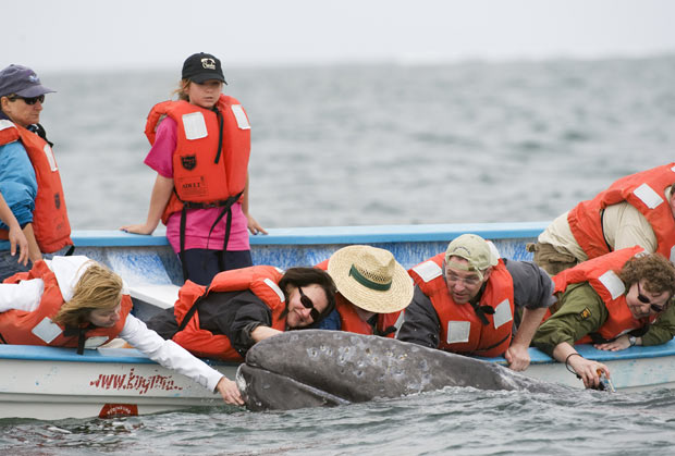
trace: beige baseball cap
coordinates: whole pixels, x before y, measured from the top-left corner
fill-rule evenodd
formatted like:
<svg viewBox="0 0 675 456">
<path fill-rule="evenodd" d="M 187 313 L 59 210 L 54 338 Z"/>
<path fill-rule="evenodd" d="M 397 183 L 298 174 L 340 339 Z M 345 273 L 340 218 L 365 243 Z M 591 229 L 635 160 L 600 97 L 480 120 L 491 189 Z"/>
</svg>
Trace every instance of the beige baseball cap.
<svg viewBox="0 0 675 456">
<path fill-rule="evenodd" d="M 493 266 L 498 265 L 498 258 L 496 254 L 496 249 L 493 249 L 488 241 L 477 235 L 473 234 L 465 234 L 456 238 L 449 244 L 445 254 L 445 259 L 446 265 L 459 269 L 478 272 L 482 279 L 482 272 Z M 457 257 L 465 259 L 468 263 L 468 267 L 451 261 L 451 257 Z"/>
</svg>

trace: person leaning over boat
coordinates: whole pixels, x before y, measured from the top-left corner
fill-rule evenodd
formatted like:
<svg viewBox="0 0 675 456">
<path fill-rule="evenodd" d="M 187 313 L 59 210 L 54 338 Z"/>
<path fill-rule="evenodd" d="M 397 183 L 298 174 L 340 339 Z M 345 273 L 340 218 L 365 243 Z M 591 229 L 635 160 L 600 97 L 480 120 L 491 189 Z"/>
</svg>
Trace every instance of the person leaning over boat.
<svg viewBox="0 0 675 456">
<path fill-rule="evenodd" d="M 616 351 L 637 345 L 650 346 L 663 344 L 671 340 L 675 334 L 675 311 L 670 304 L 675 293 L 675 267 L 659 253 L 648 254 L 639 246 L 626 249 L 622 249 L 588 261 L 560 273 L 553 278 L 558 301 L 550 310 L 554 313 L 541 324 L 533 340 L 535 346 L 575 371 L 583 380 L 586 387 L 597 387 L 600 380 L 598 369 L 604 372 L 610 378 L 609 370 L 604 364 L 583 358 L 572 345 L 584 343 L 593 343 L 597 349 Z"/>
<path fill-rule="evenodd" d="M 397 323 L 405 307 L 410 303 L 413 293 L 413 285 L 410 276 L 389 251 L 365 245 L 355 245 L 342 248 L 333 253 L 330 258 L 316 265 L 317 268 L 328 271 L 337 288 L 335 310 L 319 325 L 319 329 L 334 329 L 366 335 L 377 335 L 393 338 L 397 329 Z"/>
<path fill-rule="evenodd" d="M 222 272 L 216 275 L 207 288 L 189 281 L 179 290 L 179 297 L 174 307 L 162 311 L 148 321 L 148 326 L 166 339 L 171 339 L 198 356 L 234 361 L 242 361 L 248 350 L 256 343 L 285 331 L 314 327 L 335 308 L 335 285 L 327 272 L 314 268 L 294 267 L 284 272 L 272 266 L 262 265 Z"/>
<path fill-rule="evenodd" d="M 534 252 L 534 261 L 552 275 L 589 259 L 595 258 L 615 250 L 639 245 L 649 252 L 659 252 L 674 263 L 675 256 L 675 162 L 623 177 L 591 199 L 580 203 L 570 211 L 559 216 L 539 235 L 537 244 L 528 244 L 528 250 Z"/>
<path fill-rule="evenodd" d="M 206 286 L 218 272 L 252 265 L 248 232 L 268 234 L 249 213 L 249 193 L 248 166 L 250 151 L 250 124 L 242 105 L 235 99 L 220 93 L 225 82 L 220 60 L 211 54 L 197 53 L 187 58 L 184 63 L 177 101 L 165 101 L 154 106 L 148 116 L 145 132 L 152 146 L 144 162 L 158 173 L 153 189 L 147 219 L 144 224 L 128 225 L 119 228 L 129 233 L 152 234 L 160 220 L 167 226 L 166 235 L 173 249 L 179 256 L 183 268 L 184 278 Z"/>
<path fill-rule="evenodd" d="M 52 144 L 47 140 L 45 131 L 39 122 L 46 94 L 55 92 L 42 85 L 34 71 L 22 65 L 10 65 L 0 71 L 0 190 L 8 207 L 23 230 L 28 246 L 28 257 L 31 263 L 41 259 L 45 253 L 51 254 L 73 244 L 70 238 L 70 226 L 59 171 L 51 148 Z M 0 281 L 20 271 L 27 271 L 29 266 L 21 254 L 17 260 L 10 250 L 1 250 L 0 255 Z M 10 239 L 9 227 L 3 218 L 0 224 L 0 239 Z"/>
<path fill-rule="evenodd" d="M 234 381 L 228 379 L 172 341 L 166 341 L 129 313 L 132 307 L 131 298 L 126 292 L 122 278 L 105 267 L 83 256 L 69 256 L 37 261 L 29 272 L 17 273 L 0 286 L 0 342 L 8 344 L 77 347 L 78 353 L 83 353 L 84 348 L 95 348 L 115 338 L 119 337 L 162 366 L 177 371 L 212 391 L 218 391 L 226 403 L 234 405 L 243 405 L 243 401 Z"/>
<path fill-rule="evenodd" d="M 405 311 L 403 324 L 397 335 L 397 339 L 433 348 L 437 348 L 452 352 L 476 356 L 491 357 L 504 355 L 511 369 L 518 371 L 526 370 L 530 362 L 528 350 L 530 342 L 546 311 L 555 301 L 553 294 L 553 282 L 546 272 L 530 262 L 500 259 L 495 247 L 479 236 L 472 234 L 464 234 L 451 241 L 446 251 L 408 270 L 416 284 L 412 301 Z M 515 309 L 522 309 L 522 317 L 516 331 L 514 320 Z"/>
</svg>

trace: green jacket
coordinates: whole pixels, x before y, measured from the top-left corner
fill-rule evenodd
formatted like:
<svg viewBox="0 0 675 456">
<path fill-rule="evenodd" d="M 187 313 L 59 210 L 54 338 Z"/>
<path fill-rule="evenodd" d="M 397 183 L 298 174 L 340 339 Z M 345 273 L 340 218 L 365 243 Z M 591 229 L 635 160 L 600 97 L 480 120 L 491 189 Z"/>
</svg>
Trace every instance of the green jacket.
<svg viewBox="0 0 675 456">
<path fill-rule="evenodd" d="M 586 281 L 585 283 L 570 285 L 564 293 L 558 295 L 559 302 L 554 306 L 559 309 L 547 320 L 541 324 L 531 344 L 551 356 L 555 347 L 562 342 L 566 342 L 572 345 L 587 334 L 597 331 L 604 323 L 608 317 L 608 311 L 603 301 L 591 286 Z M 675 335 L 675 307 L 671 306 L 650 326 L 648 331 L 642 337 L 642 346 L 650 346 L 664 344 L 672 339 Z"/>
</svg>

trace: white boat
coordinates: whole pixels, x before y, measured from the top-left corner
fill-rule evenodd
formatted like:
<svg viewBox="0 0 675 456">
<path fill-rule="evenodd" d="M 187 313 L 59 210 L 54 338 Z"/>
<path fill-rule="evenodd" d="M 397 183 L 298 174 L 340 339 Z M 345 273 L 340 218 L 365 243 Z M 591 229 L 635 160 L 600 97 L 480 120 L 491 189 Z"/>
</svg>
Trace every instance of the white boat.
<svg viewBox="0 0 675 456">
<path fill-rule="evenodd" d="M 76 355 L 74 349 L 0 345 L 0 418 L 23 418 L 50 419 L 137 415 L 200 406 L 223 406 L 221 398 L 181 375 L 165 369 L 144 357 L 134 349 L 102 348 Z M 450 240 L 464 233 L 474 233 L 493 241 L 503 257 L 518 260 L 528 260 L 532 257 L 524 248 L 547 226 L 546 222 L 521 223 L 336 227 L 271 229 L 269 236 L 255 236 L 250 239 L 254 264 L 269 264 L 284 268 L 300 265 L 310 266 L 327 259 L 331 253 L 345 245 L 366 244 L 390 250 L 404 267 L 408 268 L 444 250 Z M 122 276 L 130 288 L 137 317 L 146 319 L 160 309 L 174 304 L 182 277 L 180 265 L 164 236 L 138 236 L 115 231 L 79 231 L 73 237 L 77 254 L 86 255 L 107 265 Z M 628 392 L 662 388 L 675 388 L 675 340 L 656 347 L 634 347 L 618 352 L 604 352 L 589 346 L 577 346 L 584 357 L 601 361 L 611 368 L 614 387 L 619 391 Z M 524 375 L 583 389 L 582 383 L 561 364 L 534 348 L 530 348 L 532 363 Z M 233 379 L 237 366 L 233 363 L 213 363 L 215 367 Z M 505 363 L 504 358 L 491 358 L 492 362 Z"/>
</svg>

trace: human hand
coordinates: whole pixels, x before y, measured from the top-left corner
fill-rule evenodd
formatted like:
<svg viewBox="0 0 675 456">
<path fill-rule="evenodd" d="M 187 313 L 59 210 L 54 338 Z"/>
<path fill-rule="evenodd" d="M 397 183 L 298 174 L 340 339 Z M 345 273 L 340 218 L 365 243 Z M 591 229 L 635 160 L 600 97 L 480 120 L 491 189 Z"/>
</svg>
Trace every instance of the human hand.
<svg viewBox="0 0 675 456">
<path fill-rule="evenodd" d="M 9 233 L 10 251 L 12 256 L 15 256 L 18 246 L 19 252 L 19 256 L 17 262 L 25 266 L 27 265 L 29 257 L 28 241 L 21 227 L 17 225 L 10 228 Z"/>
<path fill-rule="evenodd" d="M 146 223 L 144 224 L 125 225 L 119 228 L 121 231 L 134 234 L 149 235 L 153 233 L 155 228 Z"/>
<path fill-rule="evenodd" d="M 506 351 L 504 356 L 509 364 L 508 367 L 515 371 L 522 371 L 526 370 L 529 366 L 530 362 L 530 358 L 528 350 L 528 347 L 518 344 L 514 344 L 509 347 Z"/>
<path fill-rule="evenodd" d="M 220 393 L 226 403 L 230 405 L 234 405 L 241 406 L 245 403 L 237 386 L 236 383 L 223 376 L 218 383 L 216 387 L 217 391 Z"/>
<path fill-rule="evenodd" d="M 247 215 L 247 227 L 251 234 L 256 235 L 261 233 L 265 235 L 269 233 L 252 217 L 253 216 Z"/>
<path fill-rule="evenodd" d="M 597 388 L 600 383 L 600 375 L 603 373 L 609 380 L 610 376 L 610 371 L 604 364 L 591 360 L 586 359 L 579 355 L 569 358 L 568 363 L 581 378 L 586 388 Z"/>
<path fill-rule="evenodd" d="M 626 349 L 630 347 L 629 336 L 621 336 L 613 341 L 605 343 L 599 344 L 594 344 L 594 348 L 607 351 L 617 351 Z"/>
</svg>

